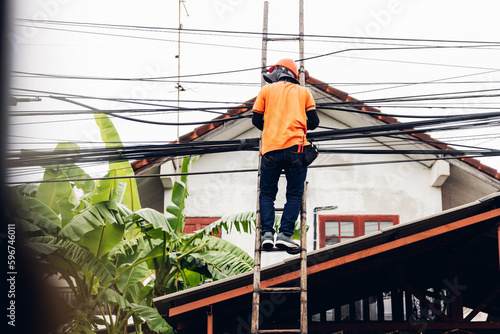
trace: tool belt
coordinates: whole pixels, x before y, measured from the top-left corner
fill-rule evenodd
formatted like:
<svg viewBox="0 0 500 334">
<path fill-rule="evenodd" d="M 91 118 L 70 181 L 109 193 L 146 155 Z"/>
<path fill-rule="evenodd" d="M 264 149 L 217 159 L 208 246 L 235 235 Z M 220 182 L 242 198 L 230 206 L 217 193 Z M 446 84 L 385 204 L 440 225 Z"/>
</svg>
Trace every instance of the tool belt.
<svg viewBox="0 0 500 334">
<path fill-rule="evenodd" d="M 311 164 L 317 157 L 319 153 L 318 151 L 318 147 L 313 143 L 310 144 L 312 145 L 299 145 L 298 148 L 298 152 L 300 153 L 304 153 L 304 162 L 305 166 L 307 166 Z"/>
</svg>

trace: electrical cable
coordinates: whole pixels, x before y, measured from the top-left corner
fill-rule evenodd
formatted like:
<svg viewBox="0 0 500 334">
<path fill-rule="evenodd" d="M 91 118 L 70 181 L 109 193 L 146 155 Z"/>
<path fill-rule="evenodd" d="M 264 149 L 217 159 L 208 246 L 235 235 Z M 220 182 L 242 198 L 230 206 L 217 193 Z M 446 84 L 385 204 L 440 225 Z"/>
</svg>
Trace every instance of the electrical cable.
<svg viewBox="0 0 500 334">
<path fill-rule="evenodd" d="M 242 35 L 242 34 L 255 35 L 262 37 L 263 33 L 262 32 L 222 30 L 208 29 L 171 28 L 167 27 L 150 27 L 126 25 L 104 24 L 77 22 L 66 21 L 46 20 L 17 19 L 17 20 L 27 22 L 36 22 L 58 24 L 87 25 L 97 25 L 109 27 L 121 27 L 119 28 L 131 27 L 137 29 L 141 28 L 174 31 L 175 33 L 182 32 L 205 32 L 218 33 Z M 448 43 L 470 43 L 493 44 L 500 44 L 500 42 L 490 41 L 481 41 L 459 40 L 435 39 L 400 38 L 375 37 L 359 36 L 322 35 L 314 34 L 304 34 L 304 37 L 330 38 L 345 39 L 368 40 L 390 40 L 410 42 L 425 42 Z M 282 33 L 274 33 L 268 32 L 267 36 L 294 37 L 299 37 L 298 34 Z"/>
<path fill-rule="evenodd" d="M 457 76 L 450 77 L 426 81 L 420 83 L 404 84 L 397 85 L 390 87 L 381 88 L 362 91 L 361 92 L 357 92 L 351 93 L 354 95 L 371 92 L 384 90 L 391 89 L 395 89 L 400 88 L 417 85 L 431 83 L 441 83 L 442 81 L 473 76 L 480 75 L 495 73 L 499 71 L 500 71 L 500 70 L 491 70 L 493 71 L 489 71 L 483 72 L 470 74 Z"/>
<path fill-rule="evenodd" d="M 89 109 L 88 113 L 98 114 L 101 113 L 126 120 L 131 121 L 149 124 L 158 125 L 181 126 L 185 126 L 208 124 L 219 123 L 238 119 L 247 118 L 251 117 L 251 115 L 234 115 L 226 113 L 223 115 L 228 115 L 229 117 L 220 118 L 215 120 L 214 119 L 206 121 L 186 122 L 166 122 L 152 121 L 140 119 L 119 115 L 111 111 L 106 111 L 102 112 L 96 108 L 76 101 L 70 100 L 64 97 L 51 96 L 51 98 L 78 105 Z M 234 107 L 237 109 L 246 109 L 243 107 Z M 251 109 L 250 107 L 246 107 L 247 111 Z M 188 108 L 183 108 L 184 111 Z M 24 126 L 28 123 L 23 123 Z M 195 109 L 199 111 L 201 109 Z M 19 123 L 14 125 L 20 125 Z"/>
<path fill-rule="evenodd" d="M 374 116 L 390 117 L 401 118 L 414 118 L 418 119 L 419 118 L 423 119 L 436 118 L 445 118 L 454 117 L 451 115 L 410 115 L 394 114 L 377 112 L 365 111 L 357 109 L 324 106 L 320 104 L 317 104 L 317 108 L 318 110 L 322 109 L 331 110 L 343 111 Z M 499 109 L 498 107 L 493 109 Z"/>
<path fill-rule="evenodd" d="M 210 175 L 233 173 L 257 172 L 258 169 L 251 168 L 249 169 L 228 170 L 216 171 L 195 172 L 179 173 L 153 174 L 146 174 L 129 176 L 111 177 L 97 177 L 77 179 L 63 179 L 43 180 L 21 181 L 7 181 L 6 184 L 25 184 L 42 183 L 73 182 L 93 180 L 131 179 L 139 179 L 155 177 L 172 177 L 187 176 Z M 462 160 L 479 158 L 481 155 L 475 156 L 451 156 L 435 158 L 429 158 L 396 160 L 374 161 L 350 163 L 331 164 L 319 165 L 312 165 L 308 166 L 308 169 L 324 168 L 334 168 L 351 167 L 373 165 L 416 162 L 426 162 L 444 160 Z"/>
<path fill-rule="evenodd" d="M 157 38 L 144 36 L 124 35 L 109 33 L 101 32 L 85 31 L 79 30 L 58 28 L 50 27 L 36 26 L 36 28 L 41 29 L 56 31 L 70 32 L 94 35 L 105 36 L 118 37 L 157 41 L 179 43 L 178 40 L 161 38 Z M 257 47 L 243 46 L 233 45 L 235 44 L 229 45 L 218 44 L 203 42 L 198 42 L 183 40 L 179 41 L 184 44 L 188 44 L 219 47 L 234 48 L 240 49 L 261 51 L 261 49 Z M 21 27 L 33 28 L 33 26 L 28 25 L 24 24 L 16 23 L 14 24 Z M 275 50 L 273 51 L 280 52 L 284 52 L 286 51 Z"/>
<path fill-rule="evenodd" d="M 377 103 L 408 102 L 438 100 L 463 99 L 494 97 L 499 97 L 500 94 L 466 95 L 456 96 L 448 96 L 457 94 L 496 91 L 500 89 L 485 89 L 481 90 L 474 90 L 446 93 L 439 93 L 388 98 L 339 102 L 317 103 L 317 107 L 319 108 L 353 112 L 362 113 L 379 116 L 376 112 L 371 112 L 331 106 L 346 105 L 358 105 L 367 103 L 371 105 Z M 223 109 L 227 110 L 234 109 L 244 109 L 251 110 L 249 103 L 247 106 L 223 107 L 217 107 L 177 108 L 171 107 L 167 109 L 125 109 L 109 111 L 102 111 L 92 107 L 85 105 L 88 111 L 79 111 L 74 113 L 103 113 L 118 117 L 117 112 L 160 112 L 171 111 L 169 112 L 186 111 L 199 111 L 214 112 L 214 109 Z M 191 122 L 179 124 L 175 123 L 140 120 L 122 116 L 122 118 L 135 121 L 159 125 L 194 125 L 211 123 L 212 121 Z M 397 117 L 416 118 L 449 117 L 436 115 L 435 116 L 409 115 L 384 114 L 384 116 Z M 43 115 L 45 112 L 24 112 L 25 116 Z M 231 118 L 226 118 L 226 120 L 231 120 L 239 118 L 246 118 L 250 116 L 231 115 Z M 51 95 L 50 98 L 70 102 L 66 97 L 54 96 Z M 13 116 L 19 116 L 21 112 L 13 112 Z M 78 99 L 81 96 L 68 94 Z M 64 114 L 64 111 L 57 111 L 56 113 Z M 75 102 L 71 102 L 80 105 L 84 105 Z M 226 116 L 231 114 L 224 113 Z"/>
<path fill-rule="evenodd" d="M 8 155 L 6 162 L 8 166 L 37 165 L 52 164 L 63 155 L 66 162 L 105 161 L 142 159 L 195 154 L 205 154 L 246 150 L 258 150 L 258 137 L 239 140 L 213 141 L 202 141 L 154 146 L 144 146 L 112 148 L 92 150 L 45 152 L 26 152 L 18 156 L 14 154 Z M 308 138 L 317 141 L 348 139 L 371 137 L 377 137 L 419 133 L 434 131 L 442 131 L 462 129 L 481 126 L 497 126 L 500 121 L 500 113 L 485 113 L 481 114 L 456 116 L 445 119 L 437 119 L 373 126 L 315 132 L 310 133 Z M 484 155 L 491 155 L 491 151 L 484 151 Z M 427 127 L 439 125 L 438 129 Z M 477 123 L 469 123 L 474 120 Z M 398 152 L 394 149 L 393 154 Z"/>
</svg>

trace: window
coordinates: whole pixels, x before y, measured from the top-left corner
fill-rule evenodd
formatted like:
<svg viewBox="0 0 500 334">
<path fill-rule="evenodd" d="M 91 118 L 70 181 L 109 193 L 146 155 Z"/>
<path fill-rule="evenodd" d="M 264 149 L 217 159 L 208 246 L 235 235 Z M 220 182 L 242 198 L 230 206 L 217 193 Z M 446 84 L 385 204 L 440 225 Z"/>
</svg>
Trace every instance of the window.
<svg viewBox="0 0 500 334">
<path fill-rule="evenodd" d="M 320 248 L 327 246 L 332 245 L 364 235 L 376 232 L 388 227 L 399 224 L 399 216 L 395 215 L 319 215 L 319 244 Z"/>
</svg>

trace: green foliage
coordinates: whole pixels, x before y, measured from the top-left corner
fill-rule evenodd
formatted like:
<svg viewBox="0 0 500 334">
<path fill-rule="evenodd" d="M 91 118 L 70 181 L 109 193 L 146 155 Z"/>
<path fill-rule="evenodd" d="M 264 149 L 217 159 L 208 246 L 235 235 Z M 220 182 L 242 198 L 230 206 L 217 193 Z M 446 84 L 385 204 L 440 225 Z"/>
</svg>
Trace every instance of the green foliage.
<svg viewBox="0 0 500 334">
<path fill-rule="evenodd" d="M 127 183 L 117 183 L 112 180 L 101 180 L 91 187 L 85 181 L 78 186 L 69 180 L 62 166 L 48 166 L 45 175 L 48 180 L 64 180 L 59 184 L 38 188 L 21 187 L 10 189 L 13 200 L 10 211 L 13 219 L 29 240 L 28 248 L 33 257 L 43 262 L 47 275 L 57 275 L 68 283 L 76 300 L 67 316 L 71 320 L 63 326 L 63 333 L 90 333 L 105 325 L 107 333 L 123 333 L 128 321 L 132 318 L 139 333 L 144 322 L 152 332 L 173 333 L 172 329 L 152 306 L 152 300 L 155 297 L 253 270 L 253 259 L 236 246 L 224 240 L 212 236 L 208 233 L 183 234 L 185 202 L 188 195 L 187 186 L 187 177 L 183 176 L 175 185 L 172 194 L 172 204 L 167 210 L 171 216 L 166 218 L 164 214 L 148 208 L 131 211 L 124 203 Z M 234 225 L 238 230 L 251 231 L 243 222 L 252 215 L 243 215 Z M 182 170 L 186 173 L 193 159 L 183 158 Z M 61 203 L 70 203 L 67 209 L 70 214 L 65 216 Z M 114 317 L 104 317 L 104 313 L 112 313 Z M 116 175 L 116 171 L 111 170 L 109 175 Z M 231 227 L 231 222 L 225 221 L 226 226 Z M 76 188 L 81 190 L 75 198 Z"/>
<path fill-rule="evenodd" d="M 235 230 L 239 232 L 249 233 L 255 230 L 257 220 L 257 216 L 255 212 L 244 212 L 235 214 L 224 216 L 197 232 L 199 234 L 205 235 L 212 234 L 217 235 L 223 230 L 229 233 Z M 300 221 L 296 221 L 294 229 L 293 239 L 300 239 L 301 228 L 300 225 Z M 281 217 L 278 215 L 275 215 L 274 229 L 278 231 Z"/>
<path fill-rule="evenodd" d="M 123 146 L 119 135 L 109 117 L 105 114 L 95 114 L 94 118 L 100 129 L 101 138 L 106 145 L 106 147 L 121 147 Z M 110 187 L 116 189 L 118 184 L 124 181 L 127 185 L 127 190 L 123 195 L 123 203 L 133 211 L 141 209 L 138 189 L 134 178 L 126 178 L 122 179 L 106 180 L 110 182 Z M 121 161 L 113 161 L 109 163 L 110 175 L 115 177 L 134 176 L 134 172 L 128 160 Z"/>
<path fill-rule="evenodd" d="M 153 332 L 173 334 L 173 330 L 152 305 L 154 297 L 252 270 L 253 266 L 252 258 L 235 245 L 210 235 L 210 230 L 188 235 L 183 232 L 185 219 L 185 202 L 188 195 L 187 176 L 183 175 L 175 182 L 172 194 L 172 204 L 166 210 L 170 216 L 148 208 L 141 209 L 135 179 L 119 177 L 133 175 L 133 171 L 128 161 L 109 163 L 108 179 L 94 181 L 80 168 L 73 164 L 55 164 L 45 166 L 44 181 L 40 186 L 31 185 L 9 188 L 9 215 L 28 242 L 26 246 L 32 257 L 38 260 L 47 276 L 55 275 L 66 282 L 76 301 L 70 305 L 70 310 L 65 316 L 68 320 L 61 328 L 61 333 L 93 333 L 104 326 L 108 333 L 126 333 L 127 322 L 132 319 L 137 333 L 142 333 L 143 323 Z M 96 115 L 96 121 L 101 131 L 101 137 L 108 147 L 121 147 L 120 137 L 107 115 Z M 71 142 L 56 146 L 60 162 L 66 154 L 79 154 L 79 146 Z M 187 173 L 195 158 L 184 157 L 180 172 Z M 242 220 L 233 224 L 238 230 L 251 231 Z M 227 230 L 231 225 L 231 221 L 224 221 Z"/>
<path fill-rule="evenodd" d="M 168 220 L 173 230 L 181 232 L 184 228 L 184 221 L 185 217 L 184 213 L 185 205 L 185 200 L 188 196 L 187 183 L 187 173 L 192 163 L 197 160 L 197 156 L 192 158 L 184 157 L 181 167 L 181 172 L 182 174 L 179 181 L 175 181 L 173 186 L 171 198 L 172 205 L 167 206 L 166 211 L 172 216 Z"/>
<path fill-rule="evenodd" d="M 227 277 L 253 270 L 253 259 L 245 252 L 238 247 L 231 243 L 222 239 L 208 235 L 203 237 L 204 238 L 196 242 L 203 245 L 204 251 L 191 255 L 194 257 L 201 259 L 214 268 L 218 268 L 225 277 Z"/>
</svg>

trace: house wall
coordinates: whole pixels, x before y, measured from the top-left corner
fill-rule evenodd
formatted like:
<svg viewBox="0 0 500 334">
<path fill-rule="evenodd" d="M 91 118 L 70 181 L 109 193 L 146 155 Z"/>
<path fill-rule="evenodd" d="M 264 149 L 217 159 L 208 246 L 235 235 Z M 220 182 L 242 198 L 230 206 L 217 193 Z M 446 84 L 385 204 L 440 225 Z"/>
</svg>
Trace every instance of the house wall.
<svg viewBox="0 0 500 334">
<path fill-rule="evenodd" d="M 478 174 L 472 167 L 466 169 L 462 169 L 452 164 L 450 176 L 442 186 L 443 197 L 442 202 L 443 210 L 445 210 L 472 202 L 491 194 L 500 190 L 498 182 L 494 181 L 486 182 L 474 176 Z"/>
<path fill-rule="evenodd" d="M 146 177 L 136 179 L 142 207 L 152 208 L 160 212 L 165 212 L 163 197 L 157 195 L 165 190 L 159 177 Z M 146 175 L 152 175 L 160 173 L 160 168 L 156 167 L 149 171 Z"/>
<path fill-rule="evenodd" d="M 417 162 L 359 165 L 366 162 L 410 159 L 402 155 L 355 155 L 321 154 L 308 171 L 307 210 L 307 222 L 310 227 L 308 233 L 308 249 L 312 251 L 314 229 L 312 225 L 314 220 L 313 208 L 331 205 L 337 206 L 336 210 L 319 212 L 319 214 L 355 214 L 360 215 L 387 214 L 400 216 L 400 224 L 442 211 L 441 188 L 432 186 L 432 169 Z M 249 211 L 255 211 L 257 199 L 257 172 L 246 172 L 244 173 L 230 173 L 189 176 L 188 184 L 189 194 L 186 205 L 186 215 L 192 217 L 224 216 Z M 256 169 L 258 164 L 258 152 L 234 152 L 201 156 L 192 167 L 193 172 L 208 171 Z M 254 236 L 234 232 L 229 235 L 223 233 L 222 237 L 236 244 L 253 256 Z M 263 257 L 263 265 L 278 262 L 289 255 L 279 253 L 270 253 Z M 341 129 L 347 126 L 321 114 L 322 125 Z M 283 176 L 280 182 L 276 207 L 283 207 L 285 200 L 284 195 L 285 181 Z M 261 134 L 256 128 L 250 128 L 234 138 L 248 138 L 257 137 Z M 347 143 L 336 142 L 331 144 L 343 146 L 359 143 L 366 147 L 376 142 L 365 138 Z M 333 164 L 338 166 L 326 168 L 317 168 L 313 166 Z M 209 140 L 228 139 L 215 136 Z M 167 188 L 165 196 L 170 199 L 170 193 Z M 326 148 L 329 143 L 321 143 Z"/>
</svg>

